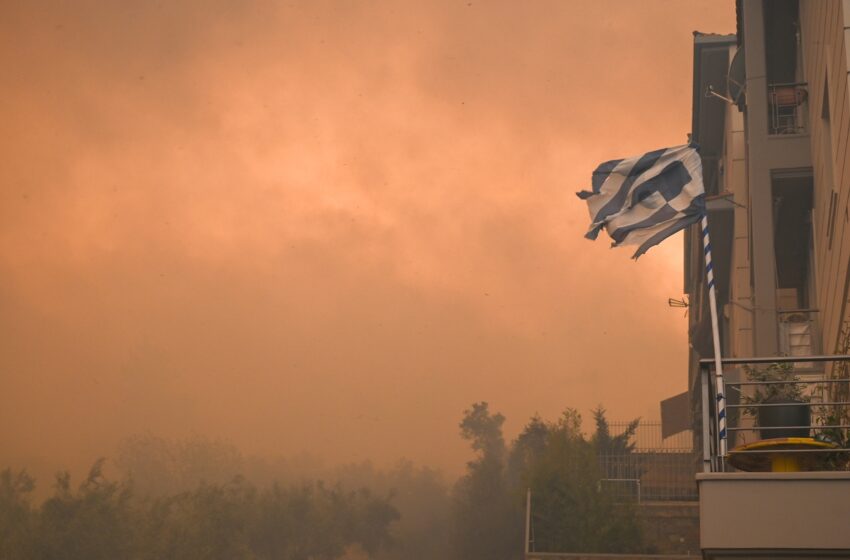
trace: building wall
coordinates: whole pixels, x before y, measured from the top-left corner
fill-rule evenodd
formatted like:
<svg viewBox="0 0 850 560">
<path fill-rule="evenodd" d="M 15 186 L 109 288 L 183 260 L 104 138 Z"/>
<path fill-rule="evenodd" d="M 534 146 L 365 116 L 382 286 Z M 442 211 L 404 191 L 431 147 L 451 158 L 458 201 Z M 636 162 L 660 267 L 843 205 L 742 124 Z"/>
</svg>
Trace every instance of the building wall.
<svg viewBox="0 0 850 560">
<path fill-rule="evenodd" d="M 730 303 L 724 313 L 728 316 L 731 333 L 729 350 L 732 357 L 750 356 L 753 352 L 753 295 L 751 283 L 750 244 L 748 208 L 749 192 L 747 186 L 746 143 L 743 113 L 731 106 L 726 112 L 724 131 L 724 179 L 722 190 L 730 193 L 734 202 L 734 237 L 730 280 L 731 284 Z M 737 49 L 733 46 L 730 60 Z"/>
<path fill-rule="evenodd" d="M 734 236 L 730 280 L 731 285 L 730 302 L 722 312 L 729 317 L 730 338 L 727 352 L 729 357 L 746 357 L 754 355 L 753 319 L 754 300 L 751 270 L 751 244 L 749 210 L 749 191 L 748 187 L 746 137 L 744 127 L 744 114 L 735 107 L 731 105 L 726 113 L 724 129 L 724 189 L 732 195 L 734 219 Z M 727 380 L 734 381 L 740 380 L 742 374 L 738 368 L 727 367 L 725 373 Z M 745 433 L 733 431 L 730 435 L 730 445 L 735 445 Z M 729 410 L 729 421 L 744 424 L 735 411 Z M 738 403 L 737 394 L 729 394 L 730 403 Z"/>
<path fill-rule="evenodd" d="M 698 502 L 656 502 L 641 505 L 638 510 L 648 544 L 656 554 L 685 555 L 698 555 L 700 548 L 699 521 Z"/>
<path fill-rule="evenodd" d="M 746 63 L 746 113 L 729 104 L 724 116 L 721 182 L 718 187 L 725 199 L 734 202 L 734 230 L 729 283 L 729 302 L 720 313 L 729 320 L 722 328 L 726 355 L 735 357 L 780 355 L 784 349 L 779 320 L 795 307 L 786 301 L 778 302 L 774 212 L 774 185 L 777 174 L 812 172 L 813 198 L 812 223 L 814 286 L 806 307 L 818 309 L 814 334 L 820 341 L 811 351 L 828 354 L 850 352 L 838 345 L 843 325 L 850 325 L 850 204 L 850 78 L 847 61 L 850 57 L 850 0 L 799 0 L 800 55 L 795 81 L 807 81 L 805 130 L 780 135 L 770 129 L 765 24 L 765 9 L 779 9 L 769 0 L 740 0 L 738 6 Z M 689 375 L 694 411 L 699 411 L 698 358 L 713 355 L 707 351 L 696 351 L 708 319 L 700 234 L 695 227 L 685 235 L 685 283 L 691 305 L 690 339 L 692 346 Z M 705 73 L 717 71 L 695 57 L 694 122 L 699 123 L 704 111 L 714 111 L 704 99 Z M 725 372 L 729 381 L 737 381 L 743 373 L 731 367 Z M 696 36 L 695 49 L 706 43 L 705 36 Z M 819 375 L 823 371 L 815 364 L 806 374 Z M 722 89 L 720 78 L 713 76 L 715 89 Z M 739 426 L 746 427 L 747 418 L 738 418 Z M 729 43 L 730 55 L 736 48 L 733 41 Z M 746 432 L 737 432 L 744 440 Z"/>
<path fill-rule="evenodd" d="M 774 241 L 772 178 L 777 171 L 806 169 L 811 166 L 809 134 L 770 135 L 769 130 L 768 86 L 765 47 L 764 6 L 763 0 L 743 0 L 742 4 L 746 63 L 746 114 L 745 133 L 747 144 L 747 166 L 748 204 L 753 296 L 753 353 L 759 356 L 770 356 L 779 354 L 776 268 Z"/>
<path fill-rule="evenodd" d="M 847 350 L 836 347 L 842 323 L 847 320 L 848 268 L 850 260 L 850 143 L 847 136 L 850 131 L 850 100 L 848 96 L 847 52 L 850 47 L 848 36 L 850 21 L 850 0 L 803 0 L 800 4 L 800 18 L 804 65 L 809 94 L 809 116 L 814 187 L 814 206 L 813 227 L 816 279 L 816 291 L 824 353 L 843 352 Z"/>
</svg>

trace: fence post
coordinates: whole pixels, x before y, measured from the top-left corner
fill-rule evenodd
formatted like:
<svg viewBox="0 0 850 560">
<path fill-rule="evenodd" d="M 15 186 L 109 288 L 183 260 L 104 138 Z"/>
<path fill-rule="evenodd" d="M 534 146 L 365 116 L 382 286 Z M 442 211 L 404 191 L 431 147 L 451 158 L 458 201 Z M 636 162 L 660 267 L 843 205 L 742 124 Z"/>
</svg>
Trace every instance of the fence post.
<svg viewBox="0 0 850 560">
<path fill-rule="evenodd" d="M 528 488 L 526 498 L 526 508 L 525 531 L 525 554 L 526 559 L 530 551 L 531 537 L 530 530 L 531 532 L 531 490 L 532 489 Z"/>
</svg>

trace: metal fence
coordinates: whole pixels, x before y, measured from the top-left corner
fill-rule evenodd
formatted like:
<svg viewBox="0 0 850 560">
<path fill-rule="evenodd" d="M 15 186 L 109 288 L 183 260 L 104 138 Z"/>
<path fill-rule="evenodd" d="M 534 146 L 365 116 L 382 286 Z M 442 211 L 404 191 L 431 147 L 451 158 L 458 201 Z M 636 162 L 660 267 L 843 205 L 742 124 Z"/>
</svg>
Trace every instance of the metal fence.
<svg viewBox="0 0 850 560">
<path fill-rule="evenodd" d="M 697 499 L 697 489 L 695 479 L 697 464 L 693 453 L 646 452 L 623 455 L 614 455 L 600 456 L 600 465 L 604 476 L 600 481 L 601 487 L 607 490 L 619 501 L 635 501 L 639 503 L 649 501 L 689 501 Z"/>
<path fill-rule="evenodd" d="M 635 451 L 654 452 L 692 452 L 694 448 L 693 443 L 693 430 L 686 430 L 662 439 L 661 421 L 647 421 L 641 420 L 630 442 L 634 447 Z M 629 422 L 616 421 L 609 423 L 609 429 L 612 436 L 622 435 L 629 426 Z"/>
<path fill-rule="evenodd" d="M 610 493 L 619 501 L 645 502 L 650 501 L 690 501 L 698 499 L 695 478 L 699 461 L 693 450 L 693 435 L 690 430 L 665 438 L 661 437 L 661 422 L 642 422 L 629 440 L 632 449 L 625 453 L 600 454 L 598 458 L 602 475 L 599 486 Z M 614 422 L 609 425 L 612 436 L 621 435 L 628 427 L 628 422 Z"/>
</svg>

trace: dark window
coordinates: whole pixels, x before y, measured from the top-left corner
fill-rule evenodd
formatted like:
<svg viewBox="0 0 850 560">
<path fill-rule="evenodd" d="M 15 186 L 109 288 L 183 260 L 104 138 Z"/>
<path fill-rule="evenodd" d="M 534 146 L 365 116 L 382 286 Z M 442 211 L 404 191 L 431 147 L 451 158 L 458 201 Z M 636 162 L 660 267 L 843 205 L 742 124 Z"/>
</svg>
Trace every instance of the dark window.
<svg viewBox="0 0 850 560">
<path fill-rule="evenodd" d="M 806 101 L 807 95 L 801 64 L 800 42 L 799 9 L 797 0 L 769 0 L 763 2 L 765 44 L 765 56 L 770 130 L 770 134 L 795 134 L 805 131 L 805 111 L 803 106 Z"/>
<path fill-rule="evenodd" d="M 811 293 L 811 258 L 812 236 L 811 218 L 813 189 L 812 178 L 810 173 L 774 177 L 772 187 L 774 207 L 774 244 L 777 278 L 777 287 L 784 300 L 780 302 L 780 307 L 804 309 L 810 307 Z"/>
<path fill-rule="evenodd" d="M 765 48 L 765 58 L 768 84 L 788 84 L 798 82 L 802 77 L 799 67 L 798 39 L 799 33 L 798 0 L 768 0 L 764 2 Z"/>
</svg>

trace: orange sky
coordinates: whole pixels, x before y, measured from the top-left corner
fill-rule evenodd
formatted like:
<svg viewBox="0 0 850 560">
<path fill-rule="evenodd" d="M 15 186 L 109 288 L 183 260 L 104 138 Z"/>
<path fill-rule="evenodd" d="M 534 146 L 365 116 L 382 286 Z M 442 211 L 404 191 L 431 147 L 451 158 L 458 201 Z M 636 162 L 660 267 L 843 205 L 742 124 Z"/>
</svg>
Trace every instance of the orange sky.
<svg viewBox="0 0 850 560">
<path fill-rule="evenodd" d="M 358 2 L 193 0 L 178 2 L 6 2 L 0 18 L 0 112 L 4 129 L 0 144 L 0 463 L 70 464 L 108 453 L 119 439 L 134 432 L 173 436 L 204 434 L 229 439 L 251 454 L 307 453 L 333 461 L 414 459 L 458 472 L 468 454 L 456 428 L 462 409 L 484 399 L 507 416 L 510 435 L 534 412 L 551 418 L 568 405 L 586 410 L 604 402 L 612 418 L 657 417 L 658 401 L 686 389 L 686 319 L 665 300 L 681 295 L 681 239 L 676 237 L 635 263 L 629 250 L 609 250 L 607 241 L 586 242 L 587 211 L 573 193 L 586 187 L 598 162 L 685 142 L 690 127 L 692 31 L 734 32 L 733 1 Z"/>
</svg>

